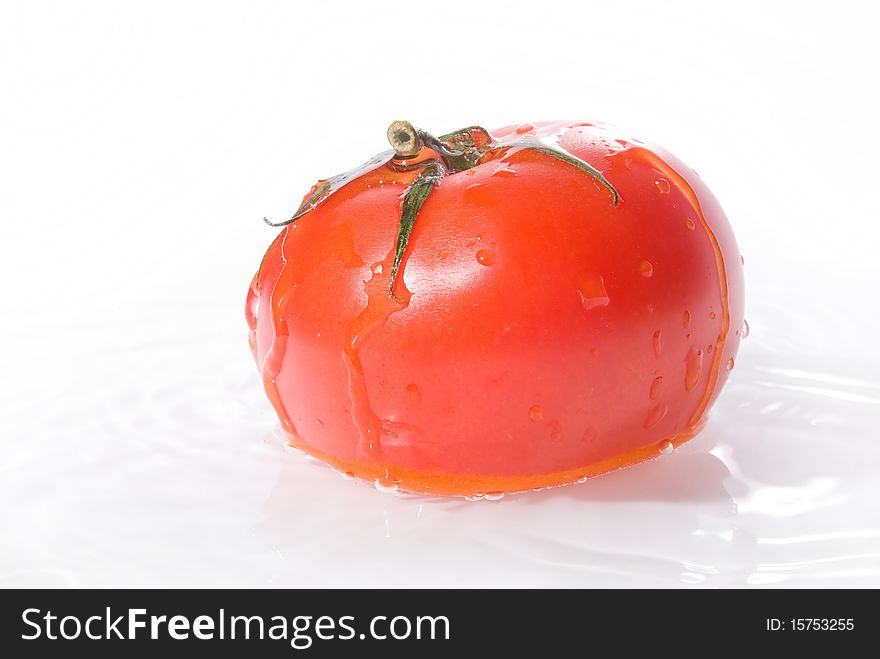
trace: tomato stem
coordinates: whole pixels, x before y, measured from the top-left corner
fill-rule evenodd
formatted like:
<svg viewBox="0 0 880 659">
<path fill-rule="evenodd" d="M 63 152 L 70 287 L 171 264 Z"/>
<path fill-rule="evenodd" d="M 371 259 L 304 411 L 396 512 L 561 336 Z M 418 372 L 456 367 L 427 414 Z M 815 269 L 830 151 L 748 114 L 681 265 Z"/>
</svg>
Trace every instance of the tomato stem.
<svg viewBox="0 0 880 659">
<path fill-rule="evenodd" d="M 418 155 L 421 151 L 423 144 L 418 131 L 409 121 L 398 120 L 391 123 L 387 130 L 387 134 L 388 140 L 394 150 L 397 157 L 406 159 Z"/>
<path fill-rule="evenodd" d="M 389 293 L 394 297 L 394 289 L 416 219 L 423 205 L 444 176 L 468 170 L 476 166 L 490 152 L 501 152 L 507 155 L 523 149 L 529 149 L 552 157 L 583 172 L 611 192 L 613 206 L 617 206 L 619 201 L 617 190 L 598 170 L 579 158 L 559 147 L 546 145 L 536 138 L 500 143 L 496 142 L 485 128 L 475 125 L 436 137 L 404 120 L 391 122 L 387 130 L 387 137 L 392 149 L 381 153 L 360 167 L 319 182 L 288 221 L 275 223 L 263 218 L 266 223 L 276 227 L 289 224 L 315 209 L 341 187 L 375 169 L 387 165 L 398 171 L 421 170 L 420 174 L 406 189 L 403 194 Z M 438 155 L 416 160 L 426 148 Z"/>
</svg>

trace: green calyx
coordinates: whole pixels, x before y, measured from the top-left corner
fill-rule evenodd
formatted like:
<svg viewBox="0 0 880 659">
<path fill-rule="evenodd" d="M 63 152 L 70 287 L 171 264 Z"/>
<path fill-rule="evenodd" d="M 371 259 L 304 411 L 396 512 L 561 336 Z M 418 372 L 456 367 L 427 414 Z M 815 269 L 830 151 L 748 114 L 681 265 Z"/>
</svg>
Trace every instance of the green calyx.
<svg viewBox="0 0 880 659">
<path fill-rule="evenodd" d="M 551 157 L 577 169 L 591 177 L 612 194 L 612 207 L 619 204 L 619 194 L 612 184 L 596 169 L 586 162 L 559 147 L 549 146 L 533 138 L 501 143 L 495 142 L 487 130 L 479 126 L 470 126 L 437 138 L 405 121 L 395 121 L 389 126 L 387 134 L 392 149 L 381 153 L 359 167 L 319 182 L 289 220 L 277 223 L 264 219 L 269 226 L 278 227 L 291 224 L 317 207 L 343 186 L 371 171 L 384 166 L 400 171 L 420 170 L 418 175 L 403 193 L 398 231 L 388 293 L 394 298 L 394 289 L 415 222 L 423 205 L 443 177 L 471 169 L 485 159 L 494 159 L 499 152 L 504 157 L 520 150 L 532 150 Z M 428 148 L 435 156 L 420 159 Z"/>
<path fill-rule="evenodd" d="M 403 196 L 400 222 L 396 241 L 394 257 L 389 286 L 389 293 L 394 297 L 394 286 L 397 280 L 398 272 L 412 232 L 418 213 L 430 194 L 446 173 L 444 165 L 439 162 L 433 162 L 424 168 L 414 182 L 410 184 Z"/>
</svg>

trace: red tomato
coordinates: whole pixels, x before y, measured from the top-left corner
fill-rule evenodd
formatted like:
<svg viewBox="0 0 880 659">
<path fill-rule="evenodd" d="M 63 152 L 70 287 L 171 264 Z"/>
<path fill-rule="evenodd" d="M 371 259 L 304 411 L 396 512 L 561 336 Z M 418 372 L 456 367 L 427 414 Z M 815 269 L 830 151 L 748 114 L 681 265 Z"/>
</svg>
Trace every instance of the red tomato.
<svg viewBox="0 0 880 659">
<path fill-rule="evenodd" d="M 733 364 L 743 324 L 743 276 L 739 250 L 722 208 L 696 173 L 660 147 L 628 137 L 611 126 L 583 122 L 541 122 L 470 134 L 472 163 L 443 156 L 463 152 L 455 137 L 425 142 L 410 160 L 382 158 L 330 185 L 321 181 L 306 198 L 306 213 L 284 228 L 267 252 L 249 291 L 247 310 L 252 349 L 272 403 L 294 445 L 347 473 L 411 491 L 458 495 L 519 491 L 567 483 L 659 455 L 698 433 Z M 400 270 L 392 280 L 404 194 L 430 162 L 439 163 L 398 264 Z M 561 159 L 561 152 L 597 169 L 595 177 Z M 527 146 L 539 141 L 558 150 L 557 155 Z"/>
</svg>

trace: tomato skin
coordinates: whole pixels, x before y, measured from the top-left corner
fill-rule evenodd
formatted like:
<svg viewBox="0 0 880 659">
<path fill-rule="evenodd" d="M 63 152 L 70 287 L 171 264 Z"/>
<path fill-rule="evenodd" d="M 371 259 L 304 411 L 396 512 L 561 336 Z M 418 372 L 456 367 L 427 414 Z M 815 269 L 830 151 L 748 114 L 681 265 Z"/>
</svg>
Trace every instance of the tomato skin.
<svg viewBox="0 0 880 659">
<path fill-rule="evenodd" d="M 387 294 L 399 217 L 399 198 L 416 174 L 381 167 L 345 185 L 313 211 L 284 228 L 269 249 L 249 291 L 247 306 L 252 349 L 273 403 L 293 443 L 344 470 L 409 490 L 453 494 L 518 490 L 557 485 L 659 454 L 661 442 L 681 443 L 697 432 L 725 381 L 739 345 L 743 314 L 743 268 L 733 233 L 716 199 L 696 174 L 662 148 L 633 140 L 607 125 L 578 122 L 546 122 L 492 131 L 496 140 L 557 134 L 560 146 L 597 168 L 616 187 L 621 201 L 614 207 L 609 192 L 582 172 L 536 151 L 518 151 L 444 178 L 422 207 L 409 242 L 395 301 Z"/>
</svg>

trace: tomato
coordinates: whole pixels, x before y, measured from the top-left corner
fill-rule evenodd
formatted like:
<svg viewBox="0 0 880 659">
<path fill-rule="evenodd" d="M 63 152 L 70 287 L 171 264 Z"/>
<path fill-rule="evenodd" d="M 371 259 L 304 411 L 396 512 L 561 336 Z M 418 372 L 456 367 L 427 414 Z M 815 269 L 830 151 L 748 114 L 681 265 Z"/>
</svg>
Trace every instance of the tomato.
<svg viewBox="0 0 880 659">
<path fill-rule="evenodd" d="M 246 305 L 252 349 L 270 399 L 292 444 L 347 473 L 403 490 L 454 495 L 519 491 L 564 484 L 657 456 L 696 435 L 734 364 L 743 322 L 743 274 L 738 246 L 720 205 L 696 173 L 660 147 L 630 137 L 610 125 L 585 122 L 540 122 L 487 131 L 476 126 L 439 138 L 397 121 L 388 132 L 394 148 L 353 171 L 316 184 L 269 248 L 252 283 Z"/>
</svg>

